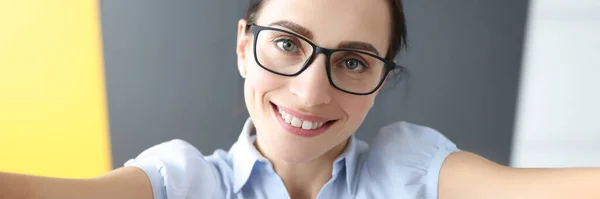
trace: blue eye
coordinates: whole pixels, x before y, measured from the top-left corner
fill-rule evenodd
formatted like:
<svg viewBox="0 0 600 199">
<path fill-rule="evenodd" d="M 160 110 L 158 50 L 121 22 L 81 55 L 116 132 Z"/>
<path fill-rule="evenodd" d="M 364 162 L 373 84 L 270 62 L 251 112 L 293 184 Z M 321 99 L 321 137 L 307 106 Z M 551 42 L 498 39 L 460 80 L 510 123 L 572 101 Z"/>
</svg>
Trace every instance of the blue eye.
<svg viewBox="0 0 600 199">
<path fill-rule="evenodd" d="M 290 39 L 284 39 L 286 38 L 282 39 L 276 40 L 276 43 L 279 48 L 285 51 L 292 52 L 296 50 L 297 50 L 297 45 Z"/>
<path fill-rule="evenodd" d="M 359 71 L 364 69 L 365 68 L 365 64 L 359 60 L 355 59 L 351 58 L 353 59 L 348 59 L 343 61 L 343 66 L 347 69 L 348 69 L 352 71 Z"/>
</svg>

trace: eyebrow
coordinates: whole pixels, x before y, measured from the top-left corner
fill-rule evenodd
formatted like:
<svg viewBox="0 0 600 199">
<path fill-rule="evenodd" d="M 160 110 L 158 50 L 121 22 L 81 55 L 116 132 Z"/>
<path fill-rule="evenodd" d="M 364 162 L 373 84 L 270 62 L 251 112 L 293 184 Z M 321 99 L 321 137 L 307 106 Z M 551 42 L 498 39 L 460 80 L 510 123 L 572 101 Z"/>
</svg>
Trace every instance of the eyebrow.
<svg viewBox="0 0 600 199">
<path fill-rule="evenodd" d="M 286 28 L 303 36 L 309 39 L 313 39 L 313 35 L 312 32 L 308 29 L 296 23 L 289 21 L 285 20 L 281 20 L 269 24 L 269 26 L 279 26 L 285 28 Z M 350 41 L 342 41 L 338 46 L 338 48 L 351 49 L 366 51 L 373 53 L 378 56 L 380 56 L 378 50 L 371 44 L 366 42 Z"/>
<path fill-rule="evenodd" d="M 379 56 L 379 52 L 372 44 L 364 42 L 350 41 L 344 41 L 338 45 L 338 48 L 349 49 L 354 49 L 358 50 L 367 51 L 371 52 L 378 56 Z"/>
<path fill-rule="evenodd" d="M 290 21 L 284 20 L 280 20 L 282 21 L 277 21 L 270 24 L 268 25 L 271 26 L 278 26 L 286 28 L 303 36 L 309 39 L 313 39 L 313 35 L 311 31 L 304 27 L 300 25 Z"/>
</svg>

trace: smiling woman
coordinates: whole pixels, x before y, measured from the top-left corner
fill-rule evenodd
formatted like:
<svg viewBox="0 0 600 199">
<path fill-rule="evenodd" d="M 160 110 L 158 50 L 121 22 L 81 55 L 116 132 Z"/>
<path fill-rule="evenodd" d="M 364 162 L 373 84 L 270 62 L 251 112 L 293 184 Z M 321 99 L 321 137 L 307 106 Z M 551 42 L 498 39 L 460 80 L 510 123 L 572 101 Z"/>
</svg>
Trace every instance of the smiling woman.
<svg viewBox="0 0 600 199">
<path fill-rule="evenodd" d="M 173 140 L 153 146 L 127 162 L 124 167 L 93 179 L 77 180 L 45 178 L 0 173 L 0 196 L 27 198 L 139 198 L 172 199 L 197 198 L 360 198 L 417 198 L 438 199 L 522 198 L 599 198 L 600 192 L 594 189 L 600 181 L 600 172 L 596 169 L 531 170 L 510 168 L 493 163 L 477 155 L 459 150 L 455 144 L 434 129 L 405 122 L 396 122 L 383 127 L 370 145 L 354 136 L 368 114 L 381 87 L 393 71 L 402 69 L 394 60 L 395 55 L 405 44 L 406 30 L 401 0 L 305 0 L 269 1 L 251 0 L 247 17 L 238 21 L 236 49 L 239 75 L 244 79 L 244 100 L 250 116 L 242 128 L 238 139 L 229 151 L 219 150 L 210 155 L 205 155 L 184 140 Z"/>
</svg>

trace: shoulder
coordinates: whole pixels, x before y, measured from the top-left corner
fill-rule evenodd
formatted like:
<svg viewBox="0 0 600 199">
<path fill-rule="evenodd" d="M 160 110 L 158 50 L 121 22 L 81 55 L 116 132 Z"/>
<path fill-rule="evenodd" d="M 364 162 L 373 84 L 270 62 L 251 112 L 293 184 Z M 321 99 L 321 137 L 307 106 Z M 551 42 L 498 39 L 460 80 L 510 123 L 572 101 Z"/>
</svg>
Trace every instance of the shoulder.
<svg viewBox="0 0 600 199">
<path fill-rule="evenodd" d="M 379 152 L 386 153 L 395 153 L 397 158 L 400 155 L 409 155 L 412 152 L 421 151 L 430 155 L 435 155 L 434 152 L 451 151 L 456 150 L 456 145 L 441 133 L 433 128 L 410 123 L 404 121 L 400 121 L 385 126 L 380 129 L 373 142 L 373 148 Z"/>
<path fill-rule="evenodd" d="M 213 164 L 206 160 L 203 154 L 196 148 L 188 142 L 179 139 L 175 139 L 170 141 L 164 142 L 147 149 L 138 155 L 137 157 L 126 162 L 124 166 L 132 166 L 141 168 L 147 175 L 151 183 L 155 199 L 174 199 L 194 197 L 199 198 L 210 198 L 217 188 L 220 183 L 219 173 Z"/>
<path fill-rule="evenodd" d="M 443 134 L 436 130 L 431 128 L 401 121 L 390 124 L 380 129 L 376 137 L 371 144 L 371 148 L 365 161 L 365 167 L 369 170 L 370 178 L 375 178 L 379 180 L 388 181 L 388 185 L 381 185 L 387 187 L 392 192 L 400 190 L 411 197 L 428 198 L 437 198 L 437 193 L 440 170 L 443 162 L 450 154 L 459 150 L 453 142 L 446 138 Z"/>
</svg>

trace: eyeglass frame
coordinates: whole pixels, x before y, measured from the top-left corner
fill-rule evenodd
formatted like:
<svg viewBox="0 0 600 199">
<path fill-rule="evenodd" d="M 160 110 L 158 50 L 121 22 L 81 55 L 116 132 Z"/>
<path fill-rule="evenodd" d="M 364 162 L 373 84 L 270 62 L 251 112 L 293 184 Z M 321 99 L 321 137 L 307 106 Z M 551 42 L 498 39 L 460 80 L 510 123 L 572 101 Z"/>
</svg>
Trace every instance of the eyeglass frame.
<svg viewBox="0 0 600 199">
<path fill-rule="evenodd" d="M 381 57 L 367 52 L 351 49 L 331 49 L 322 47 L 315 44 L 311 41 L 304 37 L 297 34 L 293 32 L 277 28 L 271 27 L 262 26 L 254 24 L 247 24 L 245 29 L 250 29 L 254 36 L 253 41 L 253 50 L 254 58 L 259 66 L 264 69 L 272 73 L 283 76 L 290 77 L 296 76 L 300 74 L 307 69 L 310 64 L 314 61 L 315 56 L 322 53 L 326 56 L 326 66 L 325 66 L 328 79 L 330 85 L 339 90 L 346 93 L 356 95 L 369 95 L 377 91 L 381 86 L 385 80 L 389 72 L 397 68 L 401 68 L 401 66 L 397 65 L 394 61 L 387 59 Z M 268 68 L 259 62 L 257 54 L 257 47 L 258 37 L 259 33 L 264 30 L 271 30 L 286 33 L 299 38 L 303 40 L 310 45 L 313 49 L 313 51 L 299 71 L 293 74 L 287 74 L 278 72 Z M 385 71 L 383 74 L 381 79 L 377 85 L 372 91 L 364 93 L 354 92 L 343 89 L 337 86 L 333 81 L 331 74 L 331 55 L 336 52 L 354 52 L 359 53 L 366 54 L 370 56 L 383 62 L 384 63 Z"/>
</svg>

